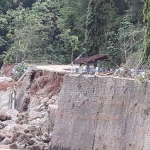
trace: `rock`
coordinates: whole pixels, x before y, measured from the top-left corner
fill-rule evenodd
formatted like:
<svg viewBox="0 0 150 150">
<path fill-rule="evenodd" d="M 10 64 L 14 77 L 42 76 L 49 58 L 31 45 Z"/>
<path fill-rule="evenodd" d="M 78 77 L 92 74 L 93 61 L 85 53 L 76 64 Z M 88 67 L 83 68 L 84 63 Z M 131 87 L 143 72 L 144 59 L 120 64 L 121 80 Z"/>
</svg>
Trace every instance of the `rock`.
<svg viewBox="0 0 150 150">
<path fill-rule="evenodd" d="M 35 145 L 31 146 L 27 146 L 26 150 L 41 150 L 40 147 L 41 146 Z"/>
<path fill-rule="evenodd" d="M 41 131 L 39 127 L 34 126 L 31 126 L 27 127 L 24 131 L 25 133 L 29 133 L 33 135 L 33 136 L 37 136 L 41 135 Z"/>
<path fill-rule="evenodd" d="M 6 114 L 10 116 L 11 116 L 11 120 L 15 121 L 17 119 L 18 111 L 15 109 L 9 109 L 5 111 L 7 111 L 7 113 Z"/>
<path fill-rule="evenodd" d="M 23 111 L 27 111 L 28 110 L 28 106 L 30 102 L 30 97 L 26 97 L 26 99 L 25 97 L 22 105 L 22 109 Z"/>
<path fill-rule="evenodd" d="M 44 134 L 41 138 L 41 139 L 44 143 L 48 143 L 52 140 L 51 139 L 48 135 Z"/>
<path fill-rule="evenodd" d="M 4 144 L 5 145 L 10 144 L 10 149 L 15 148 L 27 150 L 48 150 L 50 145 L 51 145 L 51 139 L 49 135 L 47 134 L 54 130 L 53 129 L 55 118 L 56 117 L 55 113 L 57 109 L 52 107 L 56 104 L 57 100 L 57 96 L 52 96 L 58 94 L 61 88 L 61 84 L 63 80 L 63 75 L 56 77 L 58 75 L 54 73 L 45 72 L 41 71 L 41 72 L 38 71 L 33 74 L 31 78 L 27 75 L 23 81 L 16 83 L 18 84 L 17 88 L 17 92 L 16 99 L 17 97 L 16 105 L 16 109 L 18 110 L 13 110 L 9 108 L 9 91 L 3 91 L 5 92 L 3 98 L 4 96 L 3 100 L 0 96 L 0 107 L 2 103 L 3 108 L 0 111 L 0 130 L 1 136 L 3 132 L 4 137 L 2 137 L 0 142 Z M 39 84 L 43 84 L 42 85 L 43 90 L 39 90 L 36 80 L 39 79 Z M 50 93 L 51 96 L 49 98 L 49 94 L 44 95 L 46 94 L 45 93 Z M 57 81 L 56 85 L 53 81 Z M 52 82 L 52 85 L 48 84 Z M 47 78 L 44 77 L 48 77 L 48 82 L 47 79 Z M 7 93 L 7 97 L 5 96 Z M 11 90 L 11 85 L 10 88 Z M 3 126 L 6 125 L 5 127 Z"/>
<path fill-rule="evenodd" d="M 18 149 L 18 147 L 16 143 L 14 143 L 10 145 L 9 148 L 12 149 Z"/>
<path fill-rule="evenodd" d="M 2 142 L 2 144 L 7 145 L 11 144 L 12 142 L 13 141 L 9 138 L 5 138 Z"/>
<path fill-rule="evenodd" d="M 19 136 L 19 137 L 16 143 L 17 143 L 19 149 L 25 149 L 27 144 L 28 139 L 29 140 L 27 136 L 26 135 L 23 135 Z"/>
<path fill-rule="evenodd" d="M 32 144 L 33 141 L 30 141 L 31 138 L 33 138 L 33 135 L 32 134 L 26 133 L 19 136 L 17 141 L 17 145 L 18 145 L 19 149 L 25 149 L 27 145 Z M 30 142 L 29 141 L 30 141 Z M 29 142 L 29 143 L 28 143 Z"/>
<path fill-rule="evenodd" d="M 31 139 L 26 143 L 30 146 L 36 144 L 36 143 L 35 139 Z"/>
<path fill-rule="evenodd" d="M 2 142 L 6 137 L 4 135 L 0 135 L 0 142 Z"/>
<path fill-rule="evenodd" d="M 51 145 L 51 143 L 47 144 L 47 143 L 40 142 L 39 145 L 41 150 L 49 150 Z"/>
<path fill-rule="evenodd" d="M 22 135 L 22 133 L 21 132 L 17 132 L 13 134 L 12 139 L 11 139 L 13 143 L 17 141 L 20 135 Z"/>
<path fill-rule="evenodd" d="M 46 97 L 41 99 L 41 103 L 44 103 L 49 101 L 49 99 L 50 98 Z"/>
<path fill-rule="evenodd" d="M 1 122 L 0 123 L 0 129 L 2 129 L 6 127 L 7 125 Z"/>
<path fill-rule="evenodd" d="M 11 120 L 5 120 L 7 121 L 3 121 L 3 125 L 4 123 L 7 127 L 7 125 L 11 125 L 15 123 L 15 121 Z"/>
<path fill-rule="evenodd" d="M 4 64 L 1 68 L 1 75 L 4 76 L 9 77 L 11 75 L 12 71 L 13 67 L 14 69 L 15 64 Z"/>
<path fill-rule="evenodd" d="M 11 138 L 12 136 L 12 132 L 10 131 L 5 130 L 6 126 L 5 128 L 0 130 L 0 135 L 2 135 L 6 137 Z"/>
<path fill-rule="evenodd" d="M 4 121 L 12 119 L 11 118 L 11 117 L 5 114 L 0 114 L 0 121 Z"/>
<path fill-rule="evenodd" d="M 57 103 L 58 96 L 54 95 L 55 96 L 51 96 L 53 97 L 49 100 L 49 104 L 53 105 L 51 104 L 56 104 L 57 106 L 58 102 Z"/>
<path fill-rule="evenodd" d="M 15 124 L 8 124 L 4 129 L 7 131 L 12 132 L 16 130 Z"/>
<path fill-rule="evenodd" d="M 26 141 L 31 139 L 33 136 L 34 135 L 28 134 L 23 134 L 19 136 L 18 140 L 19 142 L 25 140 L 26 140 Z"/>
<path fill-rule="evenodd" d="M 25 123 L 26 125 L 28 122 L 28 113 L 26 112 L 22 112 L 18 114 L 18 120 L 17 118 L 16 123 L 21 124 Z"/>
</svg>

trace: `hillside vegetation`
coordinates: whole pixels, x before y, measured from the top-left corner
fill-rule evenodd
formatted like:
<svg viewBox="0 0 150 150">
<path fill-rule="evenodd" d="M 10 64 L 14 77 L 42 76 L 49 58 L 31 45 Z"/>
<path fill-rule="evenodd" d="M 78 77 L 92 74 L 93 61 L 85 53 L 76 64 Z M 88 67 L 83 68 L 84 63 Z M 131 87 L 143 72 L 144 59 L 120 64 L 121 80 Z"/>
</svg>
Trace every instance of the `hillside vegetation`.
<svg viewBox="0 0 150 150">
<path fill-rule="evenodd" d="M 71 63 L 73 59 L 77 58 L 81 53 L 84 56 L 100 53 L 105 53 L 110 55 L 114 62 L 119 65 L 124 63 L 132 65 L 134 61 L 137 65 L 141 60 L 144 62 L 149 62 L 150 49 L 149 51 L 150 44 L 149 40 L 150 36 L 149 31 L 150 26 L 149 22 L 150 18 L 149 14 L 150 8 L 150 4 L 149 0 L 131 0 L 133 1 L 127 0 L 0 0 L 0 43 L 1 59 L 4 62 L 17 63 L 26 60 L 50 60 L 65 64 Z"/>
</svg>

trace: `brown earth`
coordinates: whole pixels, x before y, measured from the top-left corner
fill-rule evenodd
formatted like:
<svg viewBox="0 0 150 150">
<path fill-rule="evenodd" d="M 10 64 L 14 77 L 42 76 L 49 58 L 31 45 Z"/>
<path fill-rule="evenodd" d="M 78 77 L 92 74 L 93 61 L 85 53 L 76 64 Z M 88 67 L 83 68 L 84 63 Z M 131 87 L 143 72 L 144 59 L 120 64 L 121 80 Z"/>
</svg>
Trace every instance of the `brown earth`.
<svg viewBox="0 0 150 150">
<path fill-rule="evenodd" d="M 57 96 L 62 86 L 65 73 L 64 72 L 60 73 L 60 72 L 47 71 L 39 69 L 40 70 L 34 70 L 28 73 L 21 82 L 18 82 L 16 100 L 17 98 L 16 112 L 14 116 L 11 120 L 6 120 L 7 126 L 0 130 L 0 134 L 5 135 L 5 139 L 0 142 L 1 146 L 0 145 L 0 150 L 5 150 L 10 149 L 9 146 L 5 146 L 10 143 L 10 147 L 14 146 L 17 142 L 18 149 L 39 149 L 43 149 L 44 146 L 47 150 L 51 144 L 51 138 L 49 134 L 53 131 L 54 124 L 55 120 L 55 113 L 57 109 Z M 0 90 L 3 94 L 9 87 L 13 87 L 15 83 L 11 78 L 1 77 L 0 80 Z M 12 65 L 6 65 L 2 67 L 3 77 L 11 74 L 10 68 L 12 71 Z M 35 133 L 31 134 L 29 139 L 28 129 L 26 133 L 26 130 L 27 127 L 32 127 L 35 131 Z M 7 113 L 11 115 L 13 114 L 13 111 L 8 108 Z M 34 135 L 40 128 L 40 134 L 34 137 Z M 1 101 L 9 99 L 7 96 L 6 99 L 4 94 L 0 96 L 5 97 Z M 28 144 L 28 146 L 25 145 Z M 36 145 L 36 147 L 33 146 Z M 2 122 L 3 124 L 3 119 Z"/>
<path fill-rule="evenodd" d="M 14 69 L 15 64 L 4 64 L 1 68 L 1 75 L 3 76 L 10 77 L 12 72 L 13 67 Z"/>
<path fill-rule="evenodd" d="M 7 89 L 7 88 L 15 86 L 14 85 L 14 83 L 11 78 L 10 79 L 6 78 L 6 77 L 10 77 L 11 76 L 11 74 L 12 70 L 15 65 L 13 64 L 4 64 L 1 68 L 1 76 L 5 76 L 5 77 L 1 77 L 0 80 L 0 91 L 6 91 Z"/>
<path fill-rule="evenodd" d="M 14 82 L 4 81 L 0 81 L 0 91 L 6 91 L 9 87 L 13 87 L 14 86 Z"/>
<path fill-rule="evenodd" d="M 44 71 L 40 70 L 42 71 L 33 71 L 32 75 L 31 76 L 31 86 L 30 91 L 33 95 L 34 94 L 40 90 L 44 91 L 48 96 L 50 98 L 54 95 L 58 94 L 61 89 L 61 85 L 63 81 L 64 73 L 53 72 L 53 73 L 48 71 Z"/>
</svg>

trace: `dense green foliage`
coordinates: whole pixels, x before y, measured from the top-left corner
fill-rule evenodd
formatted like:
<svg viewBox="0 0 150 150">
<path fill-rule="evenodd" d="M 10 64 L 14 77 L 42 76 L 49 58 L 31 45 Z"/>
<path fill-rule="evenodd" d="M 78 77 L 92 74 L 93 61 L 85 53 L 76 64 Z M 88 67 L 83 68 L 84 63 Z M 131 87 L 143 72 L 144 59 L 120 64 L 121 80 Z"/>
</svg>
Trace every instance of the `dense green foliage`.
<svg viewBox="0 0 150 150">
<path fill-rule="evenodd" d="M 150 0 L 146 0 L 145 2 L 144 9 L 144 20 L 147 25 L 146 33 L 145 37 L 144 46 L 144 61 L 150 61 Z"/>
<path fill-rule="evenodd" d="M 0 42 L 1 58 L 3 58 L 4 62 L 20 62 L 23 60 L 39 60 L 43 59 L 50 60 L 62 63 L 70 63 L 81 54 L 90 55 L 100 53 L 106 53 L 110 55 L 117 64 L 127 63 L 134 58 L 136 63 L 137 54 L 140 59 L 143 55 L 143 41 L 145 32 L 145 25 L 143 22 L 143 18 L 147 25 L 146 35 L 144 43 L 145 55 L 145 60 L 147 60 L 150 54 L 149 37 L 150 39 L 149 30 L 149 21 L 150 17 L 149 14 L 150 4 L 149 0 L 145 0 L 144 15 L 146 16 L 143 16 L 143 8 L 144 4 L 143 0 L 75 0 L 4 0 L 0 0 Z"/>
<path fill-rule="evenodd" d="M 90 0 L 89 3 L 87 15 L 87 19 L 86 28 L 87 28 L 86 33 L 86 42 L 87 50 L 89 55 L 94 54 L 96 54 L 100 52 L 104 52 L 105 44 L 105 34 L 106 34 L 108 19 L 110 6 L 109 8 L 110 3 L 110 0 Z"/>
</svg>

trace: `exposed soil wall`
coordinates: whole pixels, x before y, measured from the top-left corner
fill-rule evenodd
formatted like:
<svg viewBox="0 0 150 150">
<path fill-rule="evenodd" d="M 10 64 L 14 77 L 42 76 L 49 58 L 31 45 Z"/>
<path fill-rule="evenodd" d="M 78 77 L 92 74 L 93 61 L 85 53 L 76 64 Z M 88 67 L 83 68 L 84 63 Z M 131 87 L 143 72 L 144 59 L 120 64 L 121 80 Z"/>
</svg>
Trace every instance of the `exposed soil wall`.
<svg viewBox="0 0 150 150">
<path fill-rule="evenodd" d="M 12 82 L 4 80 L 1 81 L 0 79 L 0 91 L 6 91 L 9 87 L 13 87 L 14 83 L 15 82 L 10 81 Z"/>
<path fill-rule="evenodd" d="M 57 108 L 58 106 L 58 94 L 60 91 L 63 83 L 64 73 L 53 72 L 38 70 L 34 70 L 29 72 L 22 81 L 14 83 L 10 78 L 0 77 L 0 145 L 9 145 L 10 148 L 29 150 L 33 149 L 40 150 L 46 150 L 50 149 L 51 143 L 51 134 L 53 131 Z M 16 101 L 15 108 L 17 109 L 12 109 L 11 106 L 12 98 L 10 101 L 11 91 L 16 87 Z"/>
<path fill-rule="evenodd" d="M 10 77 L 12 72 L 13 67 L 14 69 L 15 64 L 4 64 L 1 68 L 1 75 L 3 76 Z"/>
<path fill-rule="evenodd" d="M 38 70 L 34 70 L 28 74 L 18 87 L 17 90 L 17 109 L 20 111 L 24 109 L 23 107 L 26 107 L 24 104 L 28 96 L 30 100 L 31 98 L 38 102 L 39 101 L 42 99 L 46 98 L 51 99 L 53 95 L 58 95 L 58 94 L 61 89 L 61 85 L 62 87 L 63 81 L 64 73 L 53 72 L 47 71 Z"/>
<path fill-rule="evenodd" d="M 61 86 L 63 82 L 64 73 L 53 72 L 45 71 L 34 71 L 33 73 L 32 71 L 31 80 L 31 89 L 30 87 L 31 94 L 35 94 L 37 92 L 41 91 L 45 92 L 50 99 L 53 95 L 57 95 L 61 89 Z"/>
<path fill-rule="evenodd" d="M 125 79 L 110 77 L 103 77 L 81 76 L 72 75 L 70 76 L 65 76 L 64 84 L 59 94 L 59 98 L 58 109 L 53 133 L 52 144 L 52 149 L 56 149 L 58 150 L 62 149 L 77 150 L 145 150 L 150 149 L 150 100 L 149 102 L 150 94 L 150 83 L 145 84 L 141 85 L 132 79 Z"/>
</svg>

